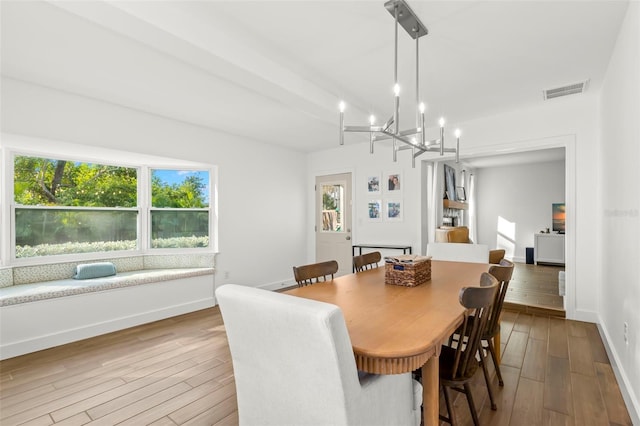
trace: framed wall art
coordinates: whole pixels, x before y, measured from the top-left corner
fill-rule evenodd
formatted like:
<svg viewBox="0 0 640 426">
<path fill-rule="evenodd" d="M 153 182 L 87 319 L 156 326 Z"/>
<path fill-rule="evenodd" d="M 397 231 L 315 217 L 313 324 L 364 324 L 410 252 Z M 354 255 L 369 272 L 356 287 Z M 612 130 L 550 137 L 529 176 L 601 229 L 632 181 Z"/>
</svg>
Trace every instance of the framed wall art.
<svg viewBox="0 0 640 426">
<path fill-rule="evenodd" d="M 444 168 L 444 173 L 445 183 L 444 187 L 445 193 L 443 198 L 446 198 L 452 201 L 456 201 L 456 195 L 455 188 L 456 190 L 455 173 L 455 169 L 445 163 Z"/>
<path fill-rule="evenodd" d="M 378 174 L 369 174 L 367 178 L 367 193 L 370 195 L 375 194 L 379 194 L 381 191 L 380 175 Z"/>
<path fill-rule="evenodd" d="M 403 207 L 401 200 L 385 200 L 385 220 L 390 221 L 402 221 L 403 217 L 403 211 L 402 207 Z"/>
<path fill-rule="evenodd" d="M 386 174 L 387 179 L 386 186 L 386 190 L 389 192 L 397 192 L 401 191 L 402 177 L 400 173 L 396 172 L 391 172 Z"/>
<path fill-rule="evenodd" d="M 369 200 L 367 206 L 367 220 L 377 222 L 382 220 L 382 200 Z"/>
</svg>

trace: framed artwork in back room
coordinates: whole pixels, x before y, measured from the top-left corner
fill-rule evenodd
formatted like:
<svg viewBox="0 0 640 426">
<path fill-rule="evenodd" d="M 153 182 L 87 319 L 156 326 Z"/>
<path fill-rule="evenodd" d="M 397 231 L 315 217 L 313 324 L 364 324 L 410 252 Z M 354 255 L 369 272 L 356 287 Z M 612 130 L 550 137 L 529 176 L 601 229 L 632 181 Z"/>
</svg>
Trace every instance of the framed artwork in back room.
<svg viewBox="0 0 640 426">
<path fill-rule="evenodd" d="M 452 201 L 456 201 L 456 194 L 455 169 L 445 163 L 444 167 L 445 181 L 445 193 L 443 198 L 446 198 Z"/>
</svg>

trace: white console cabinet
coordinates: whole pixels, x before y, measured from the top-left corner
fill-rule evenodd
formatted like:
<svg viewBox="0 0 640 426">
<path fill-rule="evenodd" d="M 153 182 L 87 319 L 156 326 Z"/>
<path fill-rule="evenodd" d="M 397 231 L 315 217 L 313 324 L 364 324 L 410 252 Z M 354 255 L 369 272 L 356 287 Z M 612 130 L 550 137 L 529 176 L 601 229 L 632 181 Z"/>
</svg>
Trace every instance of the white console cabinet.
<svg viewBox="0 0 640 426">
<path fill-rule="evenodd" d="M 535 263 L 565 264 L 565 234 L 537 233 L 534 238 L 534 255 Z"/>
</svg>

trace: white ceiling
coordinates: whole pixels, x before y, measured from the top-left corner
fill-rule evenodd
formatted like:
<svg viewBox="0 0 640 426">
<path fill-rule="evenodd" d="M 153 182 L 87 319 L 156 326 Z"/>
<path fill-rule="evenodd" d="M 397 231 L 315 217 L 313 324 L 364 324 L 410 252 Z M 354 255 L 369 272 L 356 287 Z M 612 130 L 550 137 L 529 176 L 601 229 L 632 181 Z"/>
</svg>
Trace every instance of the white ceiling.
<svg viewBox="0 0 640 426">
<path fill-rule="evenodd" d="M 118 1 L 0 1 L 2 17 L 2 75 L 101 100 L 260 141 L 306 151 L 327 149 L 338 144 L 338 101 L 347 101 L 346 124 L 365 125 L 371 112 L 384 121 L 392 114 L 394 20 L 381 1 Z M 427 119 L 434 123 L 441 114 L 452 124 L 544 102 L 541 90 L 590 79 L 589 90 L 599 90 L 628 2 L 618 1 L 408 1 L 431 34 L 420 39 L 420 91 L 428 106 Z M 415 42 L 400 28 L 401 120 L 413 121 L 415 100 Z M 347 135 L 347 143 L 359 141 L 356 135 Z"/>
</svg>

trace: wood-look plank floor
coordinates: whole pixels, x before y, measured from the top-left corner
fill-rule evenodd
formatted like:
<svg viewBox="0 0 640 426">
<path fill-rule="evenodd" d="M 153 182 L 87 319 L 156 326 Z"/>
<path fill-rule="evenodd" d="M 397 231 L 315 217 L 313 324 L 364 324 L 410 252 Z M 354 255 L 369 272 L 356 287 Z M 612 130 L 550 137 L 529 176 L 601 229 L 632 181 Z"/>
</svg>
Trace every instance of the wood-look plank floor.
<svg viewBox="0 0 640 426">
<path fill-rule="evenodd" d="M 36 425 L 238 425 L 238 417 L 232 364 L 220 311 L 217 307 L 125 330 L 6 360 L 0 362 L 0 422 L 1 426 Z M 503 315 L 501 338 L 503 358 L 501 370 L 505 381 L 503 389 L 494 381 L 499 410 L 492 412 L 488 407 L 486 388 L 480 369 L 472 386 L 482 425 L 631 425 L 630 420 L 603 345 L 595 325 L 552 317 L 506 311 Z M 472 424 L 464 396 L 460 394 L 454 403 L 462 425 Z"/>
<path fill-rule="evenodd" d="M 618 386 L 603 343 L 595 324 L 568 320 L 555 316 L 531 314 L 507 310 L 503 312 L 501 324 L 501 345 L 502 361 L 500 367 L 505 387 L 499 387 L 490 359 L 488 364 L 493 380 L 493 387 L 498 408 L 495 412 L 490 409 L 484 377 L 480 371 L 474 378 L 472 387 L 474 400 L 479 408 L 480 423 L 488 425 L 632 425 L 631 420 Z M 464 395 L 459 394 L 455 404 L 456 412 L 462 425 L 473 425 Z M 441 406 L 442 414 L 447 412 Z"/>
<path fill-rule="evenodd" d="M 554 316 L 565 317 L 563 296 L 559 296 L 559 272 L 565 270 L 563 266 L 541 265 L 515 263 L 514 273 L 505 298 L 505 306 L 511 310 L 515 310 L 526 313 L 536 313 Z"/>
</svg>

